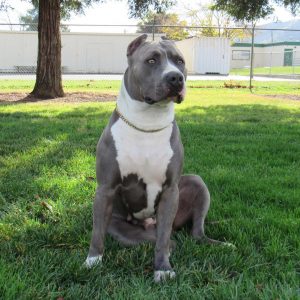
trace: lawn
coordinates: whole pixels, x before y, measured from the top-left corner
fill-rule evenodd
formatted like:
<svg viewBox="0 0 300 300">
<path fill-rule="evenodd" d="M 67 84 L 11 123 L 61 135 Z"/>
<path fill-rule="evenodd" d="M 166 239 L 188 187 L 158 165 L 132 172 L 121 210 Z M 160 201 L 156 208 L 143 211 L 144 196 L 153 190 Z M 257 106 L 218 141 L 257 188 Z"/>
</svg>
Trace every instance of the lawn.
<svg viewBox="0 0 300 300">
<path fill-rule="evenodd" d="M 116 95 L 121 85 L 120 81 L 102 80 L 103 81 L 91 80 L 66 80 L 63 84 L 66 92 L 73 93 L 81 92 L 98 93 L 102 93 Z M 249 81 L 231 81 L 226 79 L 222 81 L 216 81 L 212 80 L 208 81 L 188 81 L 188 88 L 192 89 L 194 88 L 200 88 L 202 94 L 203 90 L 209 90 L 208 96 L 219 95 L 220 91 L 223 93 L 225 85 L 241 91 L 235 91 L 235 94 L 239 94 L 244 95 L 249 93 L 243 90 L 249 88 Z M 300 86 L 299 81 L 283 82 L 270 82 L 252 81 L 253 91 L 256 94 L 270 95 L 285 94 L 300 95 Z M 34 87 L 34 80 L 0 80 L 0 93 L 29 93 Z M 230 94 L 233 91 L 229 91 Z"/>
<path fill-rule="evenodd" d="M 188 93 L 185 103 L 176 106 L 177 119 L 185 149 L 184 173 L 200 174 L 208 185 L 212 198 L 211 208 L 206 223 L 206 232 L 211 237 L 236 244 L 236 251 L 231 248 L 196 244 L 185 229 L 172 236 L 178 245 L 170 259 L 177 273 L 176 280 L 157 285 L 153 281 L 153 246 L 146 244 L 131 248 L 123 248 L 109 236 L 106 240 L 106 251 L 102 265 L 91 270 L 81 268 L 87 254 L 92 228 L 92 204 L 95 188 L 95 149 L 97 141 L 115 106 L 114 102 L 65 103 L 49 102 L 0 104 L 0 299 L 6 299 L 177 299 L 300 299 L 300 159 L 300 102 L 286 99 L 285 94 L 297 95 L 297 84 L 258 83 L 260 93 L 277 94 L 276 98 L 255 93 L 250 93 L 248 89 L 225 89 L 222 83 L 188 83 Z M 85 91 L 111 93 L 113 98 L 119 88 L 120 82 L 89 82 L 65 82 L 66 92 Z M 0 82 L 1 91 L 30 91 L 33 82 L 4 82 Z M 274 88 L 262 90 L 263 84 Z"/>
<path fill-rule="evenodd" d="M 253 74 L 256 75 L 300 75 L 300 66 L 274 66 L 272 67 L 258 67 L 253 69 Z M 229 74 L 236 75 L 249 75 L 250 73 L 250 68 L 243 68 L 239 69 L 232 69 Z"/>
</svg>

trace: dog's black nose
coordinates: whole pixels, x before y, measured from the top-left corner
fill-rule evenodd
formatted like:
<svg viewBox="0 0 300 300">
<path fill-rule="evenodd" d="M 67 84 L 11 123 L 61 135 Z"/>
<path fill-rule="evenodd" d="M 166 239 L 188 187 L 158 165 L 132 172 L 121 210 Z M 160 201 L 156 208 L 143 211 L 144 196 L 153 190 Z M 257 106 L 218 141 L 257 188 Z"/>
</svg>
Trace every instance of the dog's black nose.
<svg viewBox="0 0 300 300">
<path fill-rule="evenodd" d="M 182 74 L 174 71 L 173 71 L 166 74 L 166 82 L 172 86 L 172 87 L 177 88 L 181 88 L 183 85 L 184 79 Z"/>
</svg>

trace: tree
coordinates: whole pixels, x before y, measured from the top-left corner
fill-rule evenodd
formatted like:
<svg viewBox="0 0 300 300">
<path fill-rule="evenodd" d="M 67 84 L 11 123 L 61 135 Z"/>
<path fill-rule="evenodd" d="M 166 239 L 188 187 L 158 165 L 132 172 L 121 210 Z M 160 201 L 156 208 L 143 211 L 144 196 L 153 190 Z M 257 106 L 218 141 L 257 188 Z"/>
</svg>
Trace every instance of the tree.
<svg viewBox="0 0 300 300">
<path fill-rule="evenodd" d="M 72 11 L 79 13 L 83 13 L 85 8 L 89 6 L 94 2 L 103 2 L 103 0 L 54 0 L 50 1 L 46 0 L 32 0 L 33 4 L 39 3 L 38 40 L 39 40 L 37 69 L 35 86 L 31 94 L 40 98 L 53 98 L 65 96 L 62 86 L 61 67 L 61 45 L 60 24 L 61 14 L 66 17 L 69 16 Z M 142 16 L 152 7 L 158 11 L 164 9 L 173 3 L 171 0 L 128 0 L 130 11 L 130 15 L 133 17 Z"/>
<path fill-rule="evenodd" d="M 193 31 L 193 35 L 207 36 L 211 37 L 218 36 L 218 32 L 214 26 L 213 15 L 212 11 L 208 9 L 208 6 L 200 5 L 199 9 L 192 9 L 186 8 L 188 11 L 188 15 L 191 21 L 190 20 L 190 25 L 193 26 L 204 26 L 207 28 L 202 28 L 199 30 Z"/>
<path fill-rule="evenodd" d="M 139 18 L 145 17 L 149 11 L 155 11 L 156 13 L 160 13 L 164 12 L 170 7 L 176 3 L 176 0 L 127 0 L 129 7 L 130 17 L 134 17 Z"/>
<path fill-rule="evenodd" d="M 27 31 L 36 31 L 37 29 L 36 23 L 37 25 L 38 23 L 38 7 L 34 7 L 31 9 L 29 9 L 25 15 L 20 16 L 19 21 L 23 24 L 30 24 L 28 25 L 23 25 L 24 30 Z"/>
<path fill-rule="evenodd" d="M 64 93 L 62 85 L 61 66 L 61 45 L 60 22 L 60 0 L 39 0 L 38 36 L 38 55 L 36 76 L 36 80 L 34 88 L 31 94 L 39 98 L 50 98 L 63 97 Z"/>
<path fill-rule="evenodd" d="M 10 8 L 11 8 L 6 2 L 6 0 L 0 0 L 0 11 L 6 11 Z"/>
<path fill-rule="evenodd" d="M 248 29 L 237 29 L 233 30 L 228 28 L 237 26 L 242 27 L 247 27 L 243 22 L 236 23 L 234 20 L 226 11 L 222 10 L 215 9 L 211 2 L 210 4 L 200 6 L 200 9 L 188 9 L 188 14 L 191 20 L 191 26 L 204 26 L 199 30 L 194 32 L 195 35 L 207 36 L 212 37 L 226 37 L 232 39 L 243 38 L 251 35 Z"/>
<path fill-rule="evenodd" d="M 34 6 L 33 8 L 28 10 L 25 15 L 20 16 L 19 20 L 23 25 L 22 26 L 23 30 L 28 31 L 37 31 L 38 28 L 37 27 L 39 14 L 38 13 L 38 6 Z M 70 31 L 67 25 L 60 25 L 61 31 L 66 32 Z M 63 14 L 64 11 L 62 11 L 62 14 L 61 19 L 65 21 L 69 19 L 70 15 L 68 14 Z"/>
<path fill-rule="evenodd" d="M 237 20 L 241 20 L 250 22 L 254 23 L 255 21 L 265 17 L 269 15 L 274 11 L 273 4 L 276 3 L 280 5 L 284 5 L 285 7 L 290 9 L 293 14 L 295 14 L 299 11 L 300 7 L 300 0 L 277 0 L 273 1 L 269 0 L 242 0 L 244 1 L 236 0 L 215 0 L 214 9 L 220 9 L 225 11 Z"/>
<path fill-rule="evenodd" d="M 164 26 L 168 25 L 187 26 L 186 21 L 180 21 L 178 15 L 174 13 L 170 14 L 164 12 L 160 13 L 156 13 L 152 11 L 150 11 L 141 22 L 138 23 L 139 28 L 137 32 L 146 33 L 151 33 L 154 31 L 156 33 L 165 33 L 167 38 L 173 40 L 181 40 L 187 38 L 189 34 L 188 33 L 185 28 L 175 27 L 156 27 L 153 29 L 152 24 L 159 25 L 164 25 Z"/>
<path fill-rule="evenodd" d="M 38 21 L 38 54 L 36 78 L 36 82 L 33 90 L 31 93 L 33 96 L 47 99 L 65 96 L 62 85 L 61 66 L 61 41 L 60 26 L 61 16 L 70 16 L 71 12 L 83 13 L 85 8 L 96 2 L 102 2 L 105 0 L 30 0 L 35 7 L 38 7 L 39 14 Z M 131 17 L 140 17 L 146 14 L 149 9 L 153 9 L 160 12 L 164 10 L 169 6 L 173 4 L 173 0 L 127 0 L 129 5 Z M 1 8 L 4 8 L 8 0 L 0 0 Z"/>
</svg>

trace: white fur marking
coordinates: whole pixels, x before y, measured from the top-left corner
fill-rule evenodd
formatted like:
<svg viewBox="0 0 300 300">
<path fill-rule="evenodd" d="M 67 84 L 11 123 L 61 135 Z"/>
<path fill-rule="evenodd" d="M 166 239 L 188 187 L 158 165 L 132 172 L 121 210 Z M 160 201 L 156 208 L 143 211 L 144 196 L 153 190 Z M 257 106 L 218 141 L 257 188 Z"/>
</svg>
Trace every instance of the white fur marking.
<svg viewBox="0 0 300 300">
<path fill-rule="evenodd" d="M 164 52 L 165 52 L 166 57 L 167 61 L 167 63 L 166 67 L 162 73 L 162 78 L 164 78 L 164 76 L 168 73 L 173 71 L 181 73 L 183 77 L 184 77 L 184 76 L 180 70 L 174 63 L 169 60 L 167 53 L 164 49 L 160 49 Z"/>
<path fill-rule="evenodd" d="M 162 101 L 153 105 L 148 104 L 131 98 L 127 91 L 123 80 L 119 96 L 118 95 L 117 103 L 118 109 L 120 112 L 126 119 L 137 127 L 146 130 L 154 130 L 163 128 L 170 124 L 174 119 L 175 115 L 174 110 L 174 103 L 171 101 Z"/>
<path fill-rule="evenodd" d="M 146 185 L 147 195 L 147 207 L 141 211 L 134 214 L 134 218 L 143 219 L 153 216 L 156 196 L 162 189 L 162 185 L 166 179 L 166 173 L 168 165 L 173 155 L 173 151 L 170 144 L 170 139 L 173 128 L 172 122 L 174 117 L 174 111 L 172 106 L 166 109 L 153 105 L 156 110 L 148 109 L 150 105 L 131 99 L 128 94 L 125 99 L 118 98 L 118 108 L 124 116 L 123 108 L 127 106 L 128 110 L 127 112 L 131 111 L 131 121 L 135 126 L 136 124 L 133 120 L 152 120 L 152 128 L 159 127 L 165 125 L 166 128 L 160 131 L 151 133 L 144 133 L 133 128 L 120 119 L 111 127 L 111 131 L 115 144 L 117 152 L 117 159 L 119 166 L 122 179 L 130 174 L 136 174 L 138 178 L 143 180 Z M 165 124 L 161 122 L 166 120 L 170 120 Z M 126 89 L 123 84 L 122 88 Z M 156 123 L 160 123 L 158 127 Z"/>
<path fill-rule="evenodd" d="M 162 49 L 165 52 L 167 60 L 167 64 L 166 67 L 162 73 L 162 79 L 164 78 L 166 74 L 173 71 L 175 72 L 179 72 L 183 77 L 184 78 L 184 75 L 176 65 L 168 59 L 167 53 L 166 51 Z M 185 81 L 184 79 L 183 85 L 183 87 L 180 93 L 179 93 L 184 99 L 186 92 L 186 90 Z"/>
<path fill-rule="evenodd" d="M 165 176 L 161 176 L 162 175 L 166 175 L 164 171 L 164 174 L 158 174 L 164 179 L 158 184 L 149 182 L 146 189 L 147 191 L 147 207 L 139 212 L 133 214 L 135 218 L 140 219 L 145 219 L 151 216 L 153 216 L 154 212 L 154 208 L 156 196 L 160 192 L 162 188 L 162 184 L 165 179 Z M 142 174 L 141 178 L 142 177 L 144 181 L 145 183 L 145 179 Z M 167 166 L 167 164 L 165 170 L 166 172 Z M 169 158 L 167 162 L 168 163 L 169 162 Z M 154 156 L 153 159 L 155 159 Z"/>
<path fill-rule="evenodd" d="M 154 281 L 157 283 L 164 281 L 168 279 L 172 279 L 176 277 L 176 273 L 173 271 L 155 271 L 154 274 Z"/>
<path fill-rule="evenodd" d="M 173 154 L 170 143 L 170 139 L 172 132 L 173 125 L 171 124 L 163 130 L 155 133 L 144 133 L 136 130 L 128 125 L 123 121 L 120 118 L 111 128 L 112 135 L 115 142 L 117 153 L 117 159 L 119 166 L 122 179 L 130 174 L 137 174 L 138 178 L 143 180 L 146 185 L 147 195 L 147 207 L 141 211 L 134 214 L 134 218 L 143 219 L 153 216 L 155 200 L 157 195 L 162 190 L 162 185 L 166 179 L 166 173 L 168 165 Z"/>
<path fill-rule="evenodd" d="M 97 265 L 102 262 L 102 255 L 97 255 L 99 256 L 94 256 L 92 257 L 88 256 L 85 261 L 84 266 L 87 268 L 91 268 Z"/>
<path fill-rule="evenodd" d="M 166 67 L 162 73 L 162 78 L 164 78 L 164 77 L 167 73 L 172 72 L 172 71 L 181 73 L 183 77 L 183 75 L 182 72 L 172 63 L 170 62 L 168 58 L 167 59 L 167 63 Z"/>
</svg>

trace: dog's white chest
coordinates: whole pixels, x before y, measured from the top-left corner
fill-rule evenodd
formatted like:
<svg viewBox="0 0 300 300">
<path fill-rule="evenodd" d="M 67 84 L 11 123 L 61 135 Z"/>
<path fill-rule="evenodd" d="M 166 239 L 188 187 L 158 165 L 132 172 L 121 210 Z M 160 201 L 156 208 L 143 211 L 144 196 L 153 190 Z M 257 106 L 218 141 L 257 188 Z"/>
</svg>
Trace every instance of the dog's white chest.
<svg viewBox="0 0 300 300">
<path fill-rule="evenodd" d="M 147 199 L 147 207 L 141 211 L 134 214 L 134 218 L 143 219 L 152 216 L 154 212 L 155 201 L 158 194 L 162 189 L 162 184 L 165 182 L 168 165 L 173 155 L 173 151 L 170 144 L 170 139 L 172 132 L 173 124 L 171 124 L 166 128 L 161 131 L 152 133 L 145 133 L 132 128 L 120 119 L 111 127 L 111 132 L 115 143 L 117 154 L 117 159 L 119 166 L 122 179 L 123 178 L 131 174 L 135 174 L 144 181 L 146 185 Z"/>
</svg>

